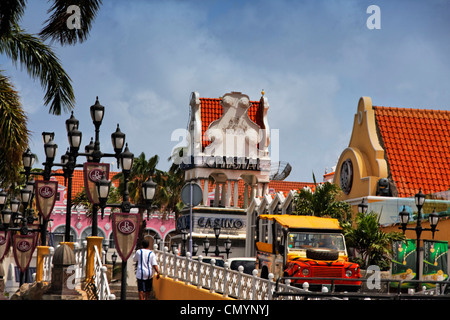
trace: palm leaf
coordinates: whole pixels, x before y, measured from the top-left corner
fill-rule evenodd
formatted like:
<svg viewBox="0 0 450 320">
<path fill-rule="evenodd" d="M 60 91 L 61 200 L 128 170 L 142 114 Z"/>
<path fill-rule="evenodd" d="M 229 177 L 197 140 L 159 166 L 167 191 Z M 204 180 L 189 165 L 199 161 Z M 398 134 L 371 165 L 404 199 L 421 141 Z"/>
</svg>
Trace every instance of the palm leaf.
<svg viewBox="0 0 450 320">
<path fill-rule="evenodd" d="M 19 172 L 21 167 L 22 155 L 28 145 L 29 135 L 29 131 L 27 128 L 27 123 L 28 119 L 20 103 L 19 95 L 7 77 L 3 75 L 0 70 L 0 184 L 4 186 L 18 180 Z"/>
<path fill-rule="evenodd" d="M 26 5 L 26 0 L 2 0 L 0 3 L 0 37 L 6 35 L 10 32 L 12 26 L 17 23 L 23 15 Z"/>
<path fill-rule="evenodd" d="M 102 0 L 53 0 L 53 4 L 47 13 L 52 13 L 49 19 L 44 22 L 46 24 L 39 34 L 44 40 L 50 39 L 53 41 L 57 41 L 62 45 L 72 45 L 86 40 L 88 36 L 98 11 L 102 3 Z M 69 28 L 67 23 L 74 13 L 67 9 L 74 4 L 79 11 L 79 20 L 81 24 L 81 28 Z"/>
<path fill-rule="evenodd" d="M 24 32 L 15 24 L 7 36 L 0 37 L 0 53 L 6 54 L 17 65 L 18 63 L 25 68 L 30 76 L 41 81 L 41 85 L 45 91 L 44 104 L 50 105 L 49 112 L 56 115 L 60 115 L 62 110 L 69 111 L 74 108 L 75 99 L 70 78 L 63 68 L 59 60 L 48 45 L 44 44 L 41 39 L 30 34 Z"/>
</svg>

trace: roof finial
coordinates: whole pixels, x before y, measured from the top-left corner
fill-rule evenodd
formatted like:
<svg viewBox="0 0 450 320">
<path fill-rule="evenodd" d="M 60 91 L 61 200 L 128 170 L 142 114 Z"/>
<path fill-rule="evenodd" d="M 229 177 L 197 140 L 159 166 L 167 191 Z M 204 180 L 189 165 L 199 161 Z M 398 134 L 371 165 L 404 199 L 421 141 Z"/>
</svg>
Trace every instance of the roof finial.
<svg viewBox="0 0 450 320">
<path fill-rule="evenodd" d="M 265 92 L 263 88 L 261 92 L 262 96 L 264 96 Z"/>
</svg>

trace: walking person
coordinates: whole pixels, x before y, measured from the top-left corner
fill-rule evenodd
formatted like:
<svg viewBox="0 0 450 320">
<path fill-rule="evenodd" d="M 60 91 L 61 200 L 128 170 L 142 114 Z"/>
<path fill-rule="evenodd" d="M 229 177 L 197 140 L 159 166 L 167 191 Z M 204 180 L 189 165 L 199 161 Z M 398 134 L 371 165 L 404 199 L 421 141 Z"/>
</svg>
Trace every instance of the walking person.
<svg viewBox="0 0 450 320">
<path fill-rule="evenodd" d="M 160 276 L 159 270 L 157 264 L 156 257 L 155 253 L 149 250 L 149 241 L 145 239 L 142 242 L 142 248 L 136 251 L 134 256 L 133 261 L 137 262 L 136 276 L 140 300 L 149 300 L 150 294 L 152 290 L 153 280 L 153 275 L 156 271 L 158 280 Z"/>
</svg>

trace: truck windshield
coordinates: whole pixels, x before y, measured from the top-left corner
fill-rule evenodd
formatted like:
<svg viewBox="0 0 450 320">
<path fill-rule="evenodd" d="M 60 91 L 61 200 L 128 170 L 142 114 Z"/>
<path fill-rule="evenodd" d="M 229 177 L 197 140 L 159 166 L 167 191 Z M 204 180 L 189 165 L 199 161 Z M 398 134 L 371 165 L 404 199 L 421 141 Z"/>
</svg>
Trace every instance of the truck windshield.
<svg viewBox="0 0 450 320">
<path fill-rule="evenodd" d="M 288 245 L 289 249 L 298 250 L 306 249 L 311 248 L 325 248 L 337 250 L 341 251 L 345 251 L 345 246 L 344 239 L 342 234 L 316 233 L 290 232 L 288 238 Z"/>
</svg>

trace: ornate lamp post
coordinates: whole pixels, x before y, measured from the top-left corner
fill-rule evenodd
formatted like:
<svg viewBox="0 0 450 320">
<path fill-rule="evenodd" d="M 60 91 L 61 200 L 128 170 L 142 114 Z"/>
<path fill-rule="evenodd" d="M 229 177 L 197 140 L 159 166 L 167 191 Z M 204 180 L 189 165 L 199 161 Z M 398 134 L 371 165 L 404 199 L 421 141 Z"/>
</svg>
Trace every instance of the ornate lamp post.
<svg viewBox="0 0 450 320">
<path fill-rule="evenodd" d="M 221 251 L 219 248 L 218 241 L 220 235 L 221 229 L 218 225 L 214 227 L 214 232 L 216 240 L 216 244 L 214 253 L 216 257 L 217 256 L 218 256 L 222 253 L 226 253 L 228 260 L 228 257 L 231 252 L 230 253 L 231 247 L 231 241 L 228 237 L 224 242 L 225 251 Z M 210 244 L 209 240 L 206 237 L 204 241 L 203 239 L 203 245 L 205 254 L 208 255 Z"/>
<path fill-rule="evenodd" d="M 420 188 L 419 191 L 415 196 L 415 203 L 418 210 L 417 222 L 415 227 L 408 228 L 407 225 L 409 221 L 409 214 L 406 210 L 405 206 L 403 206 L 403 210 L 399 213 L 399 219 L 401 224 L 401 228 L 404 234 L 406 230 L 415 230 L 417 238 L 416 243 L 416 265 L 417 279 L 420 280 L 421 279 L 420 270 L 420 259 L 421 243 L 420 243 L 422 231 L 431 231 L 433 239 L 435 231 L 439 231 L 436 228 L 439 221 L 439 217 L 435 211 L 429 215 L 429 221 L 431 228 L 423 228 L 421 222 L 422 224 L 422 216 L 421 211 L 423 206 L 425 202 L 425 196 L 422 192 Z M 420 282 L 417 286 L 420 287 Z"/>
<path fill-rule="evenodd" d="M 123 200 L 121 204 L 108 204 L 107 201 L 111 185 L 111 181 L 107 180 L 104 174 L 101 179 L 97 182 L 96 187 L 100 202 L 100 206 L 102 210 L 106 207 L 120 208 L 122 211 L 122 215 L 126 216 L 132 208 L 143 208 L 149 210 L 154 196 L 155 195 L 156 185 L 151 179 L 151 176 L 142 186 L 142 194 L 145 201 L 145 205 L 135 204 L 131 204 L 129 200 L 128 183 L 129 176 L 133 163 L 134 156 L 128 149 L 127 145 L 120 157 L 120 164 L 124 177 L 124 181 Z M 121 300 L 126 300 L 127 262 L 126 253 L 123 253 L 119 242 L 115 242 L 122 259 L 122 269 L 121 292 Z M 115 216 L 120 214 L 116 213 L 113 216 L 113 221 L 116 221 Z M 116 234 L 116 225 L 113 230 Z M 133 235 L 137 236 L 137 232 L 132 234 Z"/>
<path fill-rule="evenodd" d="M 363 214 L 367 213 L 368 209 L 368 205 L 365 202 L 364 197 L 359 205 L 358 203 L 358 211 L 361 213 L 365 213 Z"/>
</svg>

